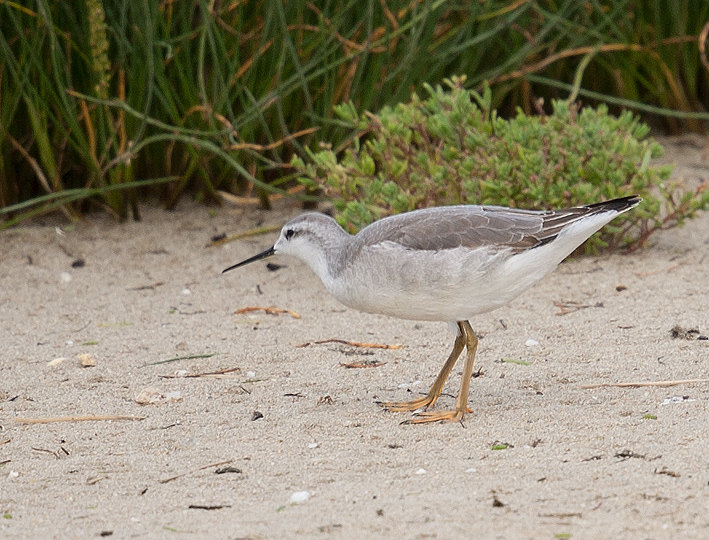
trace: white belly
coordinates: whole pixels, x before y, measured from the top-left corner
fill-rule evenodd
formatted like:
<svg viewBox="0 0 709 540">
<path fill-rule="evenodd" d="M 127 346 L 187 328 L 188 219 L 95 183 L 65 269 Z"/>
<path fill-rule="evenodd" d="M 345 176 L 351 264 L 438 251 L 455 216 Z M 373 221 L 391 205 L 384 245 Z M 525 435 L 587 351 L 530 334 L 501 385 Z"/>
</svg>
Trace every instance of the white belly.
<svg viewBox="0 0 709 540">
<path fill-rule="evenodd" d="M 455 322 L 468 319 L 475 315 L 495 309 L 505 304 L 522 292 L 515 286 L 505 287 L 505 280 L 496 278 L 509 255 L 502 253 L 493 255 L 487 250 L 470 251 L 461 249 L 436 252 L 425 252 L 408 250 L 378 249 L 370 254 L 363 254 L 356 263 L 330 284 L 325 283 L 331 293 L 345 305 L 366 312 L 384 314 L 405 319 Z"/>
</svg>

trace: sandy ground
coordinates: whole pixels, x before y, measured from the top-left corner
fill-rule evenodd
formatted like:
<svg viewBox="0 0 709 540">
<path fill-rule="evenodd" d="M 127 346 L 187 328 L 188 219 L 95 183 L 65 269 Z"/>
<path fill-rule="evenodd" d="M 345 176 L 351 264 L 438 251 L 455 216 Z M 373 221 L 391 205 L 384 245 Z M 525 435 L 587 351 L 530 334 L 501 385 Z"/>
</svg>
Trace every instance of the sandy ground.
<svg viewBox="0 0 709 540">
<path fill-rule="evenodd" d="M 100 214 L 72 227 L 55 218 L 0 233 L 0 338 L 0 538 L 378 538 L 631 539 L 709 538 L 709 382 L 660 386 L 584 388 L 599 384 L 709 378 L 709 214 L 654 237 L 647 250 L 630 255 L 578 259 L 568 262 L 512 304 L 471 321 L 481 336 L 477 365 L 481 372 L 471 383 L 470 404 L 474 411 L 463 424 L 399 425 L 411 415 L 382 411 L 375 401 L 405 399 L 428 388 L 448 354 L 452 338 L 444 324 L 403 321 L 351 311 L 330 298 L 308 268 L 294 260 L 272 260 L 286 266 L 272 272 L 261 262 L 222 276 L 220 270 L 271 245 L 275 232 L 206 249 L 212 235 L 248 230 L 259 225 L 279 225 L 300 211 L 291 203 L 269 213 L 226 208 L 216 210 L 186 203 L 175 213 L 146 208 L 143 222 L 119 224 Z M 670 147 L 667 160 L 681 160 L 678 176 L 692 183 L 709 176 L 701 148 L 703 140 L 689 138 Z M 236 309 L 267 305 L 297 312 L 302 318 L 258 312 L 235 314 Z M 334 339 L 406 346 L 384 350 L 313 341 Z M 462 367 L 458 365 L 439 406 L 452 407 Z M 78 421 L 86 415 L 123 415 L 143 420 Z M 72 421 L 24 425 L 21 419 L 48 419 L 68 416 Z M 675 326 L 699 332 L 673 338 Z M 379 367 L 347 368 L 344 363 L 374 363 Z M 577 306 L 564 315 L 555 302 Z M 297 492 L 308 492 L 307 500 L 291 503 Z M 175 378 L 221 371 L 222 375 Z M 135 398 L 159 401 L 142 406 Z"/>
</svg>

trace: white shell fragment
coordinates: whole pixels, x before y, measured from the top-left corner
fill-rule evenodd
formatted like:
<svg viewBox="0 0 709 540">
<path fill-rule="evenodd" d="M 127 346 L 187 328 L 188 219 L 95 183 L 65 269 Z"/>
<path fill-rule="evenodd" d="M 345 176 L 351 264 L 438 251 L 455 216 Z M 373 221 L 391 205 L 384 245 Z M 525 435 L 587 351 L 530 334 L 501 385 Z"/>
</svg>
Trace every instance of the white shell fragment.
<svg viewBox="0 0 709 540">
<path fill-rule="evenodd" d="M 155 404 L 162 400 L 164 396 L 157 388 L 153 387 L 147 387 L 140 391 L 134 398 L 135 402 L 141 405 Z"/>
<path fill-rule="evenodd" d="M 168 402 L 177 402 L 182 400 L 182 393 L 179 391 L 172 391 L 174 392 L 169 392 L 165 394 L 164 395 L 164 400 Z"/>
<path fill-rule="evenodd" d="M 689 396 L 671 396 L 673 397 L 665 398 L 664 401 L 660 404 L 663 405 L 683 403 L 694 401 L 696 400 L 689 398 Z"/>
<path fill-rule="evenodd" d="M 158 389 L 154 387 L 147 387 L 142 390 L 135 396 L 134 401 L 141 405 L 148 405 L 166 402 L 167 403 L 181 401 L 182 399 L 182 393 L 179 391 L 168 392 L 164 394 Z"/>
<path fill-rule="evenodd" d="M 297 491 L 292 494 L 290 498 L 290 504 L 297 504 L 302 503 L 306 501 L 310 498 L 310 493 L 307 491 Z"/>
</svg>

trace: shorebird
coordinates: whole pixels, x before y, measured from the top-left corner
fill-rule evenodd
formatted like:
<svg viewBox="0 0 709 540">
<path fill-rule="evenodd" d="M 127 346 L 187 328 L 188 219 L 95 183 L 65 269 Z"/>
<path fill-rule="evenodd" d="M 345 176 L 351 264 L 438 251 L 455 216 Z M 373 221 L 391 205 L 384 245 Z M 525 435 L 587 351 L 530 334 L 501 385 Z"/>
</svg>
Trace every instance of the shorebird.
<svg viewBox="0 0 709 540">
<path fill-rule="evenodd" d="M 415 411 L 417 415 L 404 423 L 421 423 L 441 421 L 461 421 L 467 412 L 468 393 L 478 341 L 469 321 L 473 316 L 488 312 L 507 304 L 551 272 L 582 243 L 618 215 L 638 205 L 641 199 L 635 195 L 561 210 L 536 211 L 494 206 L 463 205 L 422 209 L 382 218 L 352 235 L 341 228 L 333 218 L 321 213 L 308 213 L 298 216 L 284 225 L 275 244 L 266 250 L 226 269 L 223 273 L 277 254 L 291 255 L 305 262 L 321 280 L 327 290 L 344 305 L 366 312 L 383 314 L 403 319 L 447 322 L 456 335 L 453 349 L 426 396 L 406 402 L 381 402 L 389 411 Z M 467 349 L 462 378 L 454 410 L 428 411 L 438 399 L 447 379 L 463 350 Z"/>
</svg>

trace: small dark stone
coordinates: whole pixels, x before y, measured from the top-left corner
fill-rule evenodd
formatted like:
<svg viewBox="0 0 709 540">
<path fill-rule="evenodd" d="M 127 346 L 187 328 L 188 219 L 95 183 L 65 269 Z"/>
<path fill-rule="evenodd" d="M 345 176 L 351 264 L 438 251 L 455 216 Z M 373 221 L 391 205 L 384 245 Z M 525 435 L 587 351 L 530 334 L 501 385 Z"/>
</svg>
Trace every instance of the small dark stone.
<svg viewBox="0 0 709 540">
<path fill-rule="evenodd" d="M 215 470 L 215 474 L 235 473 L 240 474 L 242 473 L 242 470 L 236 467 L 230 466 L 226 466 L 224 467 L 220 467 Z"/>
<path fill-rule="evenodd" d="M 251 421 L 255 421 L 264 417 L 262 413 L 258 411 L 254 411 L 252 414 Z"/>
<path fill-rule="evenodd" d="M 671 338 L 678 339 L 682 339 L 691 340 L 696 339 L 700 336 L 700 332 L 698 328 L 684 328 L 679 325 L 675 325 L 670 331 Z"/>
<path fill-rule="evenodd" d="M 496 494 L 493 494 L 493 501 L 492 506 L 495 507 L 505 507 L 506 505 L 501 501 L 499 499 Z"/>
<path fill-rule="evenodd" d="M 81 268 L 85 266 L 85 260 L 82 258 L 78 258 L 71 263 L 71 267 L 74 268 Z"/>
</svg>

